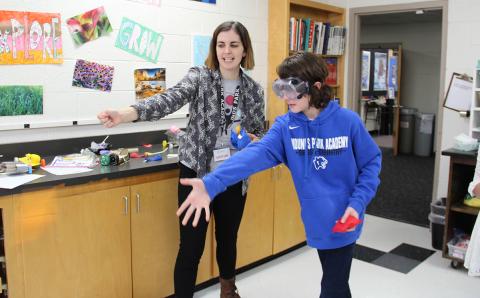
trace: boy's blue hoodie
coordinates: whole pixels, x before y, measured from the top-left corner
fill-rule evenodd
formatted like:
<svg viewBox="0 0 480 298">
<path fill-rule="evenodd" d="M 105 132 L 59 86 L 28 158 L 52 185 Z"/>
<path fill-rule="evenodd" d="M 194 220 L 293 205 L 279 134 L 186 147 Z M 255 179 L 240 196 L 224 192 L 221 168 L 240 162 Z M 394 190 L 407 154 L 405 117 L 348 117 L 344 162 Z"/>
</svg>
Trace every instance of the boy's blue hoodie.
<svg viewBox="0 0 480 298">
<path fill-rule="evenodd" d="M 344 213 L 348 206 L 353 207 L 363 220 L 366 207 L 374 196 L 379 182 L 379 174 L 381 166 L 381 152 L 365 128 L 361 120 L 356 113 L 341 107 L 332 100 L 325 109 L 313 120 L 309 120 L 305 114 L 289 112 L 277 118 L 273 126 L 261 140 L 250 144 L 246 148 L 232 156 L 214 171 L 203 177 L 206 188 L 211 198 L 222 192 L 229 186 L 257 172 L 283 163 L 290 169 L 301 206 L 301 214 L 305 229 L 308 245 L 318 249 L 330 249 L 342 247 L 356 241 L 361 233 L 362 225 L 357 226 L 355 231 L 344 233 L 333 233 L 332 228 Z"/>
</svg>

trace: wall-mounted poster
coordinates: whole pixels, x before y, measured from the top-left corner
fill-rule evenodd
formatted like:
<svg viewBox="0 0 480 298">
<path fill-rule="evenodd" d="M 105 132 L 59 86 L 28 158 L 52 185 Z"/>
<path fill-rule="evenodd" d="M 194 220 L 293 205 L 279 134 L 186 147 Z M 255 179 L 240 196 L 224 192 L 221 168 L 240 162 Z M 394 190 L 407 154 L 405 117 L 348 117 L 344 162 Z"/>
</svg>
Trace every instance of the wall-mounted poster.
<svg viewBox="0 0 480 298">
<path fill-rule="evenodd" d="M 113 78 L 114 67 L 112 66 L 104 65 L 79 59 L 76 62 L 73 78 L 72 86 L 101 90 L 102 91 L 111 91 L 112 84 Z"/>
<path fill-rule="evenodd" d="M 377 52 L 375 52 L 374 57 L 374 91 L 386 91 L 387 89 L 387 53 Z"/>
<path fill-rule="evenodd" d="M 161 5 L 161 0 L 130 0 L 128 1 L 135 2 L 136 2 L 144 4 L 159 6 Z"/>
<path fill-rule="evenodd" d="M 397 83 L 397 56 L 391 56 L 389 57 L 388 68 L 388 74 L 387 72 L 388 80 L 388 86 L 389 88 L 393 88 L 396 92 L 398 90 Z"/>
<path fill-rule="evenodd" d="M 205 3 L 216 4 L 216 0 L 193 0 L 191 1 L 201 2 Z"/>
<path fill-rule="evenodd" d="M 43 86 L 27 86 L 13 85 L 11 86 L 0 86 L 0 116 L 34 115 L 43 114 Z"/>
<path fill-rule="evenodd" d="M 60 13 L 46 13 L 7 11 L 0 10 L 0 64 L 59 64 L 63 63 L 63 56 L 61 34 L 60 17 Z"/>
<path fill-rule="evenodd" d="M 370 87 L 370 72 L 371 56 L 371 52 L 369 51 L 362 51 L 362 56 L 361 77 L 361 91 L 369 91 Z"/>
<path fill-rule="evenodd" d="M 148 97 L 152 96 L 156 94 L 165 92 L 166 88 L 165 76 L 166 76 L 166 68 L 153 68 L 151 69 L 136 69 L 134 72 L 135 88 L 136 100 L 142 100 Z"/>
<path fill-rule="evenodd" d="M 122 21 L 118 35 L 115 44 L 116 47 L 149 61 L 155 63 L 157 62 L 161 46 L 163 41 L 163 37 L 162 35 L 131 20 L 124 17 Z"/>
<path fill-rule="evenodd" d="M 210 43 L 212 38 L 211 36 L 206 36 L 194 35 L 192 38 L 192 62 L 193 66 L 200 66 L 205 64 L 205 61 L 208 55 Z"/>
<path fill-rule="evenodd" d="M 107 34 L 107 33 L 112 32 L 112 27 L 103 7 L 99 7 L 68 19 L 67 19 L 66 23 L 74 41 L 77 45 L 81 45 L 85 43 L 96 39 Z"/>
</svg>

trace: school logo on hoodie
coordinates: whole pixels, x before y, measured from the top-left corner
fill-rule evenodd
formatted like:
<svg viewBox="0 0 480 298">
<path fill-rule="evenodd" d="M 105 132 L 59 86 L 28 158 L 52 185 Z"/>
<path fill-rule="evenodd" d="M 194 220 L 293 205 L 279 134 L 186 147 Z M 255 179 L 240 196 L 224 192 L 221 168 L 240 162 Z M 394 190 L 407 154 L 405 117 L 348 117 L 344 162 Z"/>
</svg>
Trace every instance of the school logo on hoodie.
<svg viewBox="0 0 480 298">
<path fill-rule="evenodd" d="M 326 169 L 328 162 L 327 156 L 339 155 L 348 148 L 349 144 L 349 136 L 336 136 L 338 137 L 322 138 L 315 138 L 311 137 L 307 138 L 303 137 L 291 138 L 292 147 L 298 155 L 311 154 L 314 156 L 312 160 L 314 166 L 317 171 L 321 169 L 324 170 Z"/>
<path fill-rule="evenodd" d="M 328 165 L 328 161 L 325 157 L 321 156 L 315 156 L 313 160 L 313 163 L 316 170 L 322 169 L 326 169 L 327 163 Z"/>
</svg>

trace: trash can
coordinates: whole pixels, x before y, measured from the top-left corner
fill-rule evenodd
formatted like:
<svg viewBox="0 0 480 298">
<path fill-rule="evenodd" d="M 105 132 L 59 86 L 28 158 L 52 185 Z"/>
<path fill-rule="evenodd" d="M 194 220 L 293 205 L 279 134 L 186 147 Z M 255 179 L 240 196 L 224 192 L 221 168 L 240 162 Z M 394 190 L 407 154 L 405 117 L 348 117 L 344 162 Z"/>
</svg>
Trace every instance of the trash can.
<svg viewBox="0 0 480 298">
<path fill-rule="evenodd" d="M 431 234 L 432 238 L 432 247 L 438 250 L 443 250 L 443 241 L 445 222 L 445 199 L 441 199 L 431 203 L 431 211 L 429 215 L 430 227 Z"/>
<path fill-rule="evenodd" d="M 414 108 L 403 107 L 400 110 L 399 146 L 399 152 L 404 154 L 408 154 L 412 153 L 413 147 L 414 130 L 415 118 L 415 114 L 418 110 Z"/>
<path fill-rule="evenodd" d="M 430 156 L 432 152 L 433 134 L 434 122 L 434 118 L 435 114 L 429 113 L 422 113 L 418 112 L 415 116 L 415 126 L 414 149 L 414 154 L 418 156 Z"/>
</svg>

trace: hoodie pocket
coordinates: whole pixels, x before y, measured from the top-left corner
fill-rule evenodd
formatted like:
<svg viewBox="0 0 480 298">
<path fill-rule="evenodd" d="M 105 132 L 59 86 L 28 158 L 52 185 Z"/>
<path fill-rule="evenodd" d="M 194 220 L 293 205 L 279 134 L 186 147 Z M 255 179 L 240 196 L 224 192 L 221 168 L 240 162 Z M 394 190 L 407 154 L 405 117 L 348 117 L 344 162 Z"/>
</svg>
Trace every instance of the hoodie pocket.
<svg viewBox="0 0 480 298">
<path fill-rule="evenodd" d="M 304 225 L 307 238 L 314 240 L 320 240 L 332 237 L 332 229 L 336 222 L 343 214 L 346 208 L 348 199 L 347 199 L 346 195 L 332 195 L 322 194 L 322 195 L 301 200 L 301 214 Z"/>
</svg>

